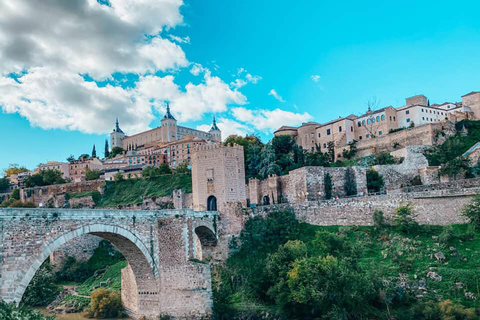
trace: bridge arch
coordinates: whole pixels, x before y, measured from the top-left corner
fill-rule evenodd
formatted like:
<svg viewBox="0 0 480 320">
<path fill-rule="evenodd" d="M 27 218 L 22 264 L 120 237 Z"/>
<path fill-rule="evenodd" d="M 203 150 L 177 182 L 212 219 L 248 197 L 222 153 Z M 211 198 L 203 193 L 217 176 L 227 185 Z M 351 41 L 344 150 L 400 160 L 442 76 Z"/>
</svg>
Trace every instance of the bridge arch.
<svg viewBox="0 0 480 320">
<path fill-rule="evenodd" d="M 204 224 L 198 224 L 195 229 L 195 257 L 200 260 L 203 260 L 207 258 L 211 258 L 216 247 L 218 242 L 217 234 L 212 230 L 211 226 Z"/>
<path fill-rule="evenodd" d="M 27 271 L 19 271 L 18 280 L 20 283 L 15 290 L 14 299 L 16 303 L 20 302 L 27 287 L 37 271 L 45 260 L 55 251 L 68 242 L 82 235 L 89 234 L 95 235 L 111 242 L 124 256 L 128 262 L 130 267 L 133 272 L 134 292 L 130 292 L 130 299 L 134 299 L 126 306 L 127 312 L 136 317 L 152 315 L 159 306 L 159 272 L 154 259 L 145 245 L 137 236 L 128 230 L 118 226 L 105 224 L 93 224 L 83 226 L 77 229 L 60 235 L 54 239 L 47 242 L 40 248 L 40 253 L 33 257 L 33 261 Z"/>
</svg>

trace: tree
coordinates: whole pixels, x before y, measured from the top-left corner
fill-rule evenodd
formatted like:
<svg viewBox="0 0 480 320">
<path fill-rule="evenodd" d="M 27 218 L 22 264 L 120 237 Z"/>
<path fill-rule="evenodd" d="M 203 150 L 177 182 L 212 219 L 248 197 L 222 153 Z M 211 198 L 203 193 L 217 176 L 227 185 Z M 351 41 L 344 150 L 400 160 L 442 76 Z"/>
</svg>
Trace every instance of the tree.
<svg viewBox="0 0 480 320">
<path fill-rule="evenodd" d="M 469 221 L 472 224 L 478 229 L 480 230 L 480 194 L 476 194 L 472 200 L 467 205 L 466 204 L 462 210 L 462 215 L 466 217 Z"/>
<path fill-rule="evenodd" d="M 39 306 L 43 306 L 47 305 L 53 301 L 61 291 L 59 287 L 55 283 L 55 277 L 52 271 L 52 267 L 48 262 L 44 262 L 40 268 L 30 282 L 28 286 L 22 299 L 22 303 L 29 306 L 34 307 Z"/>
<path fill-rule="evenodd" d="M 89 158 L 91 157 L 87 154 L 81 154 L 78 158 L 78 160 L 84 160 Z"/>
<path fill-rule="evenodd" d="M 30 171 L 25 167 L 23 166 L 19 166 L 18 164 L 10 164 L 7 169 L 4 170 L 4 176 L 7 177 L 21 173 Z"/>
<path fill-rule="evenodd" d="M 116 146 L 117 147 L 113 147 L 109 155 L 110 158 L 113 158 L 120 154 L 122 154 L 124 151 L 124 149 L 120 147 Z"/>
<path fill-rule="evenodd" d="M 157 169 L 158 174 L 157 175 L 171 174 L 172 172 L 172 171 L 169 165 L 165 163 L 161 164 L 160 165 Z"/>
<path fill-rule="evenodd" d="M 346 159 L 350 159 L 354 158 L 357 152 L 357 148 L 356 146 L 357 142 L 358 141 L 354 140 L 348 143 L 348 151 L 347 149 L 343 149 L 342 156 Z"/>
<path fill-rule="evenodd" d="M 381 153 L 377 153 L 374 155 L 374 159 L 375 165 L 386 165 L 395 164 L 395 159 L 390 153 L 386 152 L 379 152 Z"/>
<path fill-rule="evenodd" d="M 347 196 L 352 196 L 357 194 L 357 186 L 356 182 L 355 175 L 352 168 L 348 167 L 345 172 L 345 180 L 344 189 Z"/>
<path fill-rule="evenodd" d="M 101 175 L 99 170 L 92 170 L 87 168 L 85 174 L 85 178 L 87 181 L 90 180 L 96 180 L 100 178 L 100 174 Z"/>
<path fill-rule="evenodd" d="M 395 212 L 393 222 L 397 227 L 399 231 L 409 233 L 416 230 L 418 226 L 418 224 L 415 219 L 416 215 L 414 214 L 413 207 L 411 203 L 407 203 L 406 205 L 403 205 L 397 208 Z"/>
<path fill-rule="evenodd" d="M 66 160 L 70 163 L 74 162 L 76 160 L 74 156 L 74 155 L 71 154 Z"/>
<path fill-rule="evenodd" d="M 176 166 L 175 172 L 179 174 L 191 174 L 191 169 L 190 171 L 188 162 L 183 162 Z"/>
<path fill-rule="evenodd" d="M 124 178 L 121 172 L 117 172 L 114 177 L 114 181 L 117 182 L 123 181 L 124 179 Z"/>
<path fill-rule="evenodd" d="M 331 199 L 332 197 L 332 182 L 331 175 L 328 173 L 326 173 L 324 177 L 325 194 L 325 198 L 327 199 Z"/>
<path fill-rule="evenodd" d="M 372 168 L 370 168 L 367 172 L 366 179 L 367 177 L 367 188 L 368 192 L 378 192 L 383 188 L 384 184 L 383 178 L 377 171 Z"/>
<path fill-rule="evenodd" d="M 26 188 L 27 187 L 44 186 L 56 184 L 60 184 L 67 183 L 67 179 L 63 178 L 63 173 L 58 170 L 47 169 L 49 170 L 43 170 L 35 174 L 29 176 L 24 179 Z"/>
<path fill-rule="evenodd" d="M 110 291 L 104 288 L 100 288 L 92 292 L 91 297 L 91 304 L 90 308 L 87 312 L 90 317 L 106 319 L 104 318 L 112 318 L 121 317 L 123 313 L 123 309 L 119 292 L 114 291 Z"/>
<path fill-rule="evenodd" d="M 471 169 L 471 161 L 470 159 L 466 157 L 460 156 L 449 161 L 440 168 L 439 173 L 441 175 L 446 175 L 451 178 L 455 179 L 460 175 L 465 175 L 465 173 L 468 173 Z"/>
<path fill-rule="evenodd" d="M 11 192 L 10 196 L 11 198 L 16 200 L 20 200 L 20 191 L 19 189 L 15 189 Z"/>
<path fill-rule="evenodd" d="M 292 136 L 288 135 L 278 135 L 280 136 L 275 136 L 272 140 L 272 146 L 274 151 L 277 156 L 283 154 L 288 154 L 292 152 L 293 148 L 296 144 L 296 143 Z"/>
<path fill-rule="evenodd" d="M 7 191 L 9 187 L 9 185 L 10 183 L 8 178 L 6 177 L 2 178 L 0 178 L 0 193 L 3 193 Z"/>
<path fill-rule="evenodd" d="M 329 141 L 327 145 L 327 150 L 328 150 L 326 154 L 328 162 L 331 163 L 333 163 L 335 160 L 335 145 L 333 141 Z"/>
<path fill-rule="evenodd" d="M 270 175 L 277 174 L 277 175 L 281 173 L 281 169 L 280 167 L 276 162 L 276 155 L 271 143 L 267 144 L 266 144 L 262 150 L 261 156 L 262 160 L 260 167 L 259 174 L 262 178 L 266 178 Z"/>
<path fill-rule="evenodd" d="M 108 158 L 110 153 L 109 148 L 109 146 L 108 139 L 105 139 L 105 143 L 104 156 L 106 158 Z"/>
<path fill-rule="evenodd" d="M 93 146 L 92 153 L 91 157 L 94 158 L 98 157 L 97 156 L 96 153 L 96 149 L 95 144 Z"/>
</svg>

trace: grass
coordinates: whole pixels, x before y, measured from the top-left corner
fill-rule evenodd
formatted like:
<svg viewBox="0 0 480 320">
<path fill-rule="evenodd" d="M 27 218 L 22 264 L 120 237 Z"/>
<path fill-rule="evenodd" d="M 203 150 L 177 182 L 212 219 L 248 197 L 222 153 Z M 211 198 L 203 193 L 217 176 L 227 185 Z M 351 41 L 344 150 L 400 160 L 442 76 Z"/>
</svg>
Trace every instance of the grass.
<svg viewBox="0 0 480 320">
<path fill-rule="evenodd" d="M 72 193 L 74 194 L 68 193 L 66 195 L 66 199 L 79 198 L 91 196 L 95 204 L 98 204 L 101 198 L 101 195 L 99 191 L 95 190 L 86 192 L 78 193 Z"/>
<path fill-rule="evenodd" d="M 117 263 L 106 268 L 104 273 L 102 273 L 96 276 L 95 275 L 86 280 L 86 281 L 76 288 L 77 293 L 84 296 L 90 296 L 92 291 L 94 287 L 99 286 L 101 282 L 106 282 L 110 279 L 108 285 L 104 287 L 111 290 L 117 291 L 121 290 L 121 270 L 127 266 L 127 261 L 124 260 Z"/>
<path fill-rule="evenodd" d="M 99 207 L 108 207 L 112 206 L 136 204 L 142 203 L 144 197 L 145 198 L 171 196 L 174 189 L 181 189 L 186 193 L 191 193 L 192 189 L 191 176 L 186 174 L 170 174 L 144 179 L 129 179 L 117 182 L 106 182 L 105 192 L 99 203 Z"/>
</svg>

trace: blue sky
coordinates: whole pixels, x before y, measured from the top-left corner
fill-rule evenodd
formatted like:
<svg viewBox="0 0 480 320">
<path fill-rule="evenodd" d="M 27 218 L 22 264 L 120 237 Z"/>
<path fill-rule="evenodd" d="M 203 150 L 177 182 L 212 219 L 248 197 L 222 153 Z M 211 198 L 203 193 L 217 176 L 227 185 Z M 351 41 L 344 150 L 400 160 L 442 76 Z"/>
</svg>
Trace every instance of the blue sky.
<svg viewBox="0 0 480 320">
<path fill-rule="evenodd" d="M 0 168 L 16 163 L 32 168 L 48 160 L 64 160 L 70 154 L 90 153 L 94 142 L 100 154 L 117 115 L 126 133 L 134 133 L 157 125 L 166 100 L 172 101 L 172 108 L 181 125 L 206 129 L 214 113 L 227 133 L 256 133 L 266 142 L 276 128 L 284 124 L 295 125 L 308 120 L 323 122 L 352 113 L 359 114 L 365 111 L 367 101 L 375 96 L 382 106 L 401 106 L 409 95 L 424 94 L 434 103 L 459 101 L 461 95 L 480 89 L 479 73 L 480 69 L 480 3 L 476 1 L 440 2 L 436 1 L 368 1 L 296 1 L 179 1 L 147 0 L 137 7 L 131 7 L 131 0 L 110 0 L 109 6 L 100 7 L 91 0 L 76 0 L 66 5 L 59 0 L 50 0 L 40 8 L 32 8 L 29 0 L 12 1 L 0 4 L 0 107 L 0 135 L 4 143 L 0 158 Z M 54 33 L 50 22 L 53 16 L 60 17 L 56 23 L 64 32 Z M 17 73 L 20 84 L 12 82 L 11 73 Z M 21 20 L 19 12 L 26 18 L 35 13 L 35 19 Z M 89 22 L 86 28 L 80 17 Z"/>
</svg>

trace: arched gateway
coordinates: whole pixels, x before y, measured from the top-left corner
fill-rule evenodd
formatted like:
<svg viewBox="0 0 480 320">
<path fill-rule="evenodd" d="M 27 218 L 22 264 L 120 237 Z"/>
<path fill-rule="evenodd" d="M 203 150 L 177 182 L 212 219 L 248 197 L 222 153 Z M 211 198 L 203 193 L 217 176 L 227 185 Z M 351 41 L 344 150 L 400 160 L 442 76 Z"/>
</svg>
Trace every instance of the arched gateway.
<svg viewBox="0 0 480 320">
<path fill-rule="evenodd" d="M 69 241 L 86 234 L 96 235 L 111 242 L 127 259 L 129 267 L 122 271 L 122 301 L 128 313 L 135 318 L 143 317 L 154 318 L 161 314 L 167 314 L 179 317 L 190 315 L 207 316 L 211 311 L 211 287 L 210 270 L 208 265 L 191 262 L 192 259 L 202 259 L 202 255 L 209 254 L 216 248 L 216 237 L 213 226 L 216 213 L 196 212 L 188 210 L 140 211 L 103 210 L 16 209 L 0 209 L 0 298 L 8 302 L 20 302 L 25 291 L 33 276 L 50 254 Z"/>
</svg>

